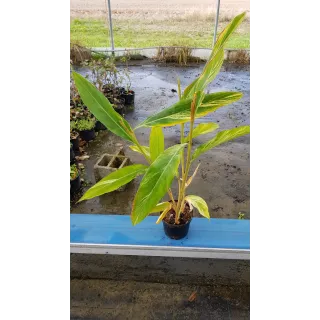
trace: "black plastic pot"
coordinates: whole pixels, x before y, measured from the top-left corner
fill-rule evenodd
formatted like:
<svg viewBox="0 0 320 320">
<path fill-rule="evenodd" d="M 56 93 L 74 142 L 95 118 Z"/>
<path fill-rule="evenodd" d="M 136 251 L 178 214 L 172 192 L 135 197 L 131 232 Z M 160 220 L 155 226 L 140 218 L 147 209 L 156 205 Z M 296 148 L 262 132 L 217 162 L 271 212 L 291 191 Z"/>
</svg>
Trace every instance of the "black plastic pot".
<svg viewBox="0 0 320 320">
<path fill-rule="evenodd" d="M 95 127 L 95 131 L 106 130 L 107 129 L 100 121 L 96 121 Z"/>
<path fill-rule="evenodd" d="M 130 91 L 121 93 L 121 99 L 122 97 L 125 101 L 125 105 L 132 105 L 134 104 L 134 100 L 135 92 L 131 90 Z"/>
<path fill-rule="evenodd" d="M 87 141 L 87 142 L 95 139 L 95 133 L 94 129 L 90 129 L 92 130 L 86 130 L 80 131 L 80 135 L 83 140 Z"/>
<path fill-rule="evenodd" d="M 80 175 L 78 175 L 74 180 L 70 180 L 70 193 L 73 194 L 79 191 L 79 190 L 81 186 L 81 182 Z"/>
<path fill-rule="evenodd" d="M 75 155 L 73 149 L 73 147 L 70 147 L 70 164 L 74 164 L 75 162 Z"/>
<path fill-rule="evenodd" d="M 121 115 L 123 115 L 125 110 L 125 109 L 124 105 L 115 105 L 114 108 L 115 111 Z"/>
<path fill-rule="evenodd" d="M 163 225 L 165 233 L 168 237 L 172 239 L 177 240 L 184 238 L 188 233 L 190 224 L 192 219 L 187 222 L 187 223 L 179 225 L 171 224 L 168 223 L 163 220 Z"/>
<path fill-rule="evenodd" d="M 75 137 L 77 138 L 71 139 L 70 140 L 71 144 L 72 142 L 73 147 L 73 151 L 79 151 L 79 134 Z"/>
</svg>

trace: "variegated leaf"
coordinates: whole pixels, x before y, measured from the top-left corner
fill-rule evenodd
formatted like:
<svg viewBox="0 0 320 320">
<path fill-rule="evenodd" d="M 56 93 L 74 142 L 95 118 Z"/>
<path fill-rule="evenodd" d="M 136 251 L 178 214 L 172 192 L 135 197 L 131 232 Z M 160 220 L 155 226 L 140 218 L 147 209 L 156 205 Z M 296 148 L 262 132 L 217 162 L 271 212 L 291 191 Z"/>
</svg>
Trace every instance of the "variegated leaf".
<svg viewBox="0 0 320 320">
<path fill-rule="evenodd" d="M 139 125 L 136 129 L 141 127 L 145 127 L 162 126 L 160 127 L 172 126 L 178 124 L 185 123 L 190 121 L 191 105 L 192 98 L 181 100 L 172 106 L 161 111 L 157 114 L 149 117 Z M 218 92 L 205 95 L 200 105 L 197 110 L 196 114 L 196 118 L 198 118 L 208 114 L 211 112 L 215 111 L 221 107 L 232 103 L 238 100 L 242 97 L 242 93 L 238 92 Z"/>
<path fill-rule="evenodd" d="M 200 135 L 203 135 L 211 132 L 219 128 L 219 125 L 216 123 L 202 123 L 193 129 L 192 138 L 194 138 Z M 184 142 L 188 142 L 190 138 L 190 132 L 187 137 L 184 138 Z"/>
<path fill-rule="evenodd" d="M 83 102 L 88 108 L 92 114 L 112 132 L 122 138 L 128 141 L 135 143 L 135 136 L 133 131 L 128 122 L 116 112 L 108 100 L 95 86 L 82 76 L 76 72 L 72 72 L 73 77 L 76 86 L 79 92 L 81 98 Z"/>
<path fill-rule="evenodd" d="M 227 130 L 221 131 L 212 139 L 196 148 L 192 156 L 192 160 L 194 160 L 198 157 L 203 153 L 219 145 L 237 138 L 247 134 L 250 133 L 250 126 L 244 126 L 240 127 Z"/>
<path fill-rule="evenodd" d="M 199 213 L 203 216 L 209 219 L 210 219 L 210 215 L 208 209 L 207 202 L 206 204 L 205 200 L 198 196 L 193 195 L 189 195 L 185 197 L 185 201 L 186 201 L 194 207 L 198 209 Z"/>
<path fill-rule="evenodd" d="M 170 147 L 157 157 L 157 158 L 149 167 L 142 180 L 134 200 L 131 215 L 132 224 L 135 225 L 143 220 L 163 197 L 170 187 L 178 169 L 181 157 L 182 148 L 184 148 L 186 144 L 181 144 Z"/>
<path fill-rule="evenodd" d="M 153 162 L 164 150 L 164 135 L 161 127 L 153 127 L 151 128 L 150 137 L 150 142 L 149 146 L 151 161 Z"/>
<path fill-rule="evenodd" d="M 117 170 L 117 171 L 113 172 L 98 182 L 88 190 L 86 192 L 79 201 L 87 200 L 101 195 L 107 193 L 114 191 L 133 180 L 137 176 L 142 174 L 146 171 L 148 167 L 144 165 L 140 164 L 133 165 L 127 166 Z"/>
</svg>

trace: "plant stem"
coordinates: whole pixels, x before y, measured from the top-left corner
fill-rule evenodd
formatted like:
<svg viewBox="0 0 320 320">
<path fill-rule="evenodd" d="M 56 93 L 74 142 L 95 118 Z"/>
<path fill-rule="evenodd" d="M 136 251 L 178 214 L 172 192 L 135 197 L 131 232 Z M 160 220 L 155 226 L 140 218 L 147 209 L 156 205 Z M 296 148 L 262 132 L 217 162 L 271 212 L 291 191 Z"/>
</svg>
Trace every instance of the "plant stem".
<svg viewBox="0 0 320 320">
<path fill-rule="evenodd" d="M 184 173 L 184 150 L 183 148 L 181 155 L 181 165 L 182 177 Z M 185 123 L 181 124 L 181 133 L 180 142 L 182 145 L 184 138 L 184 124 Z"/>
<path fill-rule="evenodd" d="M 192 114 L 195 106 L 196 101 L 195 97 L 192 102 L 191 112 L 190 131 L 190 136 L 188 144 L 187 159 L 186 163 L 185 172 L 183 172 L 182 177 L 181 189 L 179 191 L 179 195 L 178 200 L 177 209 L 175 217 L 175 223 L 179 225 L 179 220 L 181 212 L 181 210 L 183 206 L 184 197 L 185 193 L 185 186 L 189 171 L 191 163 L 191 158 L 192 140 L 193 132 L 194 118 L 194 114 Z"/>
</svg>

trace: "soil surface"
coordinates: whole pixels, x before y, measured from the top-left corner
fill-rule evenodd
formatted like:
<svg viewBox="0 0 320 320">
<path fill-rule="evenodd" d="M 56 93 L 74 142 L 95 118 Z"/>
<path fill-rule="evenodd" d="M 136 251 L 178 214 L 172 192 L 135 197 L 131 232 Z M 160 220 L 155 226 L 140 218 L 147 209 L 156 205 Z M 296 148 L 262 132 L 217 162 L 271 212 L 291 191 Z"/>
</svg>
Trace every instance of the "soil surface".
<svg viewBox="0 0 320 320">
<path fill-rule="evenodd" d="M 190 208 L 188 203 L 186 203 L 183 211 L 180 216 L 179 220 L 179 224 L 185 224 L 189 221 L 191 220 L 192 216 L 190 213 Z M 176 212 L 173 210 L 175 209 L 170 209 L 166 215 L 163 220 L 169 224 L 175 224 L 175 222 Z"/>
<path fill-rule="evenodd" d="M 239 212 L 245 213 L 245 219 L 250 218 L 249 208 L 250 202 L 250 136 L 248 135 L 212 149 L 198 158 L 191 167 L 190 174 L 194 171 L 198 163 L 201 162 L 198 172 L 187 191 L 188 195 L 198 195 L 205 199 L 208 205 L 211 217 L 230 218 L 238 218 Z M 154 114 L 178 101 L 177 86 L 177 75 L 181 80 L 182 90 L 201 73 L 203 66 L 179 68 L 179 67 L 147 65 L 130 67 L 132 83 L 132 88 L 135 92 L 135 106 L 133 110 L 128 110 L 125 117 L 133 128 L 148 116 Z M 250 116 L 250 74 L 249 67 L 225 65 L 213 83 L 209 85 L 208 92 L 223 91 L 240 91 L 244 94 L 241 100 L 231 105 L 223 107 L 207 116 L 196 120 L 196 125 L 202 122 L 216 122 L 221 126 L 217 131 L 249 124 Z M 73 205 L 71 209 L 71 213 L 130 214 L 132 202 L 141 176 L 128 185 L 124 192 L 115 192 Z M 90 158 L 84 161 L 85 169 L 85 181 L 89 184 L 95 184 L 93 166 L 103 153 L 112 153 L 122 146 L 126 155 L 130 157 L 132 163 L 145 163 L 143 157 L 130 149 L 125 141 L 117 137 L 108 131 L 101 131 L 95 140 L 89 143 L 86 149 Z M 164 128 L 166 148 L 180 142 L 180 126 Z M 142 145 L 148 145 L 150 129 L 139 129 L 135 132 Z M 194 139 L 194 148 L 213 137 L 216 133 L 210 133 Z M 83 74 L 90 74 L 90 70 L 82 68 L 75 70 Z M 173 184 L 172 189 L 175 197 L 177 194 L 177 185 Z M 193 216 L 200 216 L 195 208 Z M 184 134 L 188 133 L 188 125 Z"/>
</svg>

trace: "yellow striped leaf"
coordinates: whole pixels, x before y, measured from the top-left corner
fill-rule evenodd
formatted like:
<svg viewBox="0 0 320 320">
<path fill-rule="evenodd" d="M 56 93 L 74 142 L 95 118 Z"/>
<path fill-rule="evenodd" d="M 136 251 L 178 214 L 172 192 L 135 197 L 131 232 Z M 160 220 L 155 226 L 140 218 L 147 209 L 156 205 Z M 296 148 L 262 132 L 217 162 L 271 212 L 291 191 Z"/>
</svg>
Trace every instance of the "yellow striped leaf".
<svg viewBox="0 0 320 320">
<path fill-rule="evenodd" d="M 81 98 L 83 102 L 88 108 L 92 114 L 112 132 L 117 135 L 128 141 L 135 143 L 135 136 L 133 131 L 128 122 L 116 112 L 106 97 L 91 83 L 86 79 L 76 72 L 72 72 L 73 77 L 76 86 L 79 92 Z"/>
<path fill-rule="evenodd" d="M 219 52 L 211 58 L 206 65 L 203 70 L 200 76 L 189 85 L 185 90 L 183 96 L 183 98 L 187 98 L 192 96 L 195 92 L 204 90 L 209 83 L 212 82 L 219 72 L 223 63 L 224 59 L 224 52 L 223 47 Z"/>
<path fill-rule="evenodd" d="M 186 144 L 181 144 L 170 147 L 157 157 L 157 158 L 149 167 L 142 180 L 134 200 L 131 215 L 132 224 L 135 225 L 143 220 L 163 197 L 170 187 L 173 180 L 177 172 L 181 157 L 181 152 Z"/>
<path fill-rule="evenodd" d="M 246 13 L 244 12 L 234 18 L 225 28 L 219 35 L 214 46 L 213 50 L 209 59 L 213 56 L 225 45 L 227 41 L 235 30 L 236 30 L 243 20 L 245 16 Z"/>
<path fill-rule="evenodd" d="M 219 125 L 216 123 L 202 123 L 193 129 L 192 139 L 200 135 L 206 134 L 211 132 L 219 128 Z M 184 138 L 184 142 L 188 142 L 190 138 L 190 132 L 187 137 Z"/>
<path fill-rule="evenodd" d="M 201 75 L 190 84 L 185 90 L 183 94 L 183 98 L 187 98 L 192 96 L 195 91 L 202 90 L 211 82 L 212 82 L 219 71 L 223 62 L 224 56 L 224 46 L 231 35 L 233 33 L 243 20 L 245 16 L 245 13 L 242 13 L 234 18 L 226 27 L 220 34 L 216 42 L 208 60 Z"/>
<path fill-rule="evenodd" d="M 187 99 L 181 100 L 172 106 L 161 111 L 155 115 L 149 117 L 139 125 L 136 129 L 141 127 L 145 127 L 162 126 L 160 127 L 172 126 L 190 121 L 191 105 L 192 97 Z M 196 117 L 197 118 L 201 117 L 215 111 L 221 107 L 232 103 L 238 100 L 242 97 L 242 93 L 238 92 L 215 92 L 217 93 L 206 94 L 203 99 L 199 107 L 197 108 Z"/>
<path fill-rule="evenodd" d="M 163 202 L 158 204 L 148 213 L 153 213 L 160 212 L 168 208 L 169 205 L 171 208 L 171 203 L 169 202 Z"/>
<path fill-rule="evenodd" d="M 142 174 L 146 171 L 148 167 L 144 165 L 140 164 L 136 164 L 134 165 L 126 166 L 112 173 L 105 177 L 89 189 L 82 197 L 79 201 L 87 200 L 101 195 L 107 193 L 114 191 L 133 180 L 137 176 Z"/>
<path fill-rule="evenodd" d="M 149 145 L 151 161 L 153 162 L 164 150 L 164 135 L 161 127 L 152 127 L 150 134 L 150 147 Z"/>
<path fill-rule="evenodd" d="M 164 208 L 164 210 L 159 217 L 156 222 L 156 224 L 158 224 L 163 220 L 167 213 L 171 210 L 172 206 L 170 203 L 169 204 L 165 210 Z"/>
<path fill-rule="evenodd" d="M 130 145 L 132 146 L 129 146 L 131 150 L 132 150 L 141 154 L 143 154 L 139 148 L 137 147 L 139 146 L 134 145 Z M 148 157 L 149 159 L 150 157 L 150 151 L 149 147 L 145 146 L 141 146 L 142 150 L 143 149 L 145 153 Z"/>
<path fill-rule="evenodd" d="M 197 209 L 201 215 L 209 219 L 210 219 L 210 215 L 208 209 L 207 202 L 206 204 L 205 200 L 198 196 L 193 195 L 189 195 L 185 197 L 185 201 L 189 203 L 189 205 L 193 206 L 193 207 L 197 208 Z"/>
<path fill-rule="evenodd" d="M 237 138 L 247 134 L 250 133 L 250 126 L 243 126 L 241 127 L 235 128 L 219 132 L 214 138 L 196 148 L 192 156 L 192 160 L 194 160 L 198 157 L 203 153 L 219 145 Z"/>
</svg>

